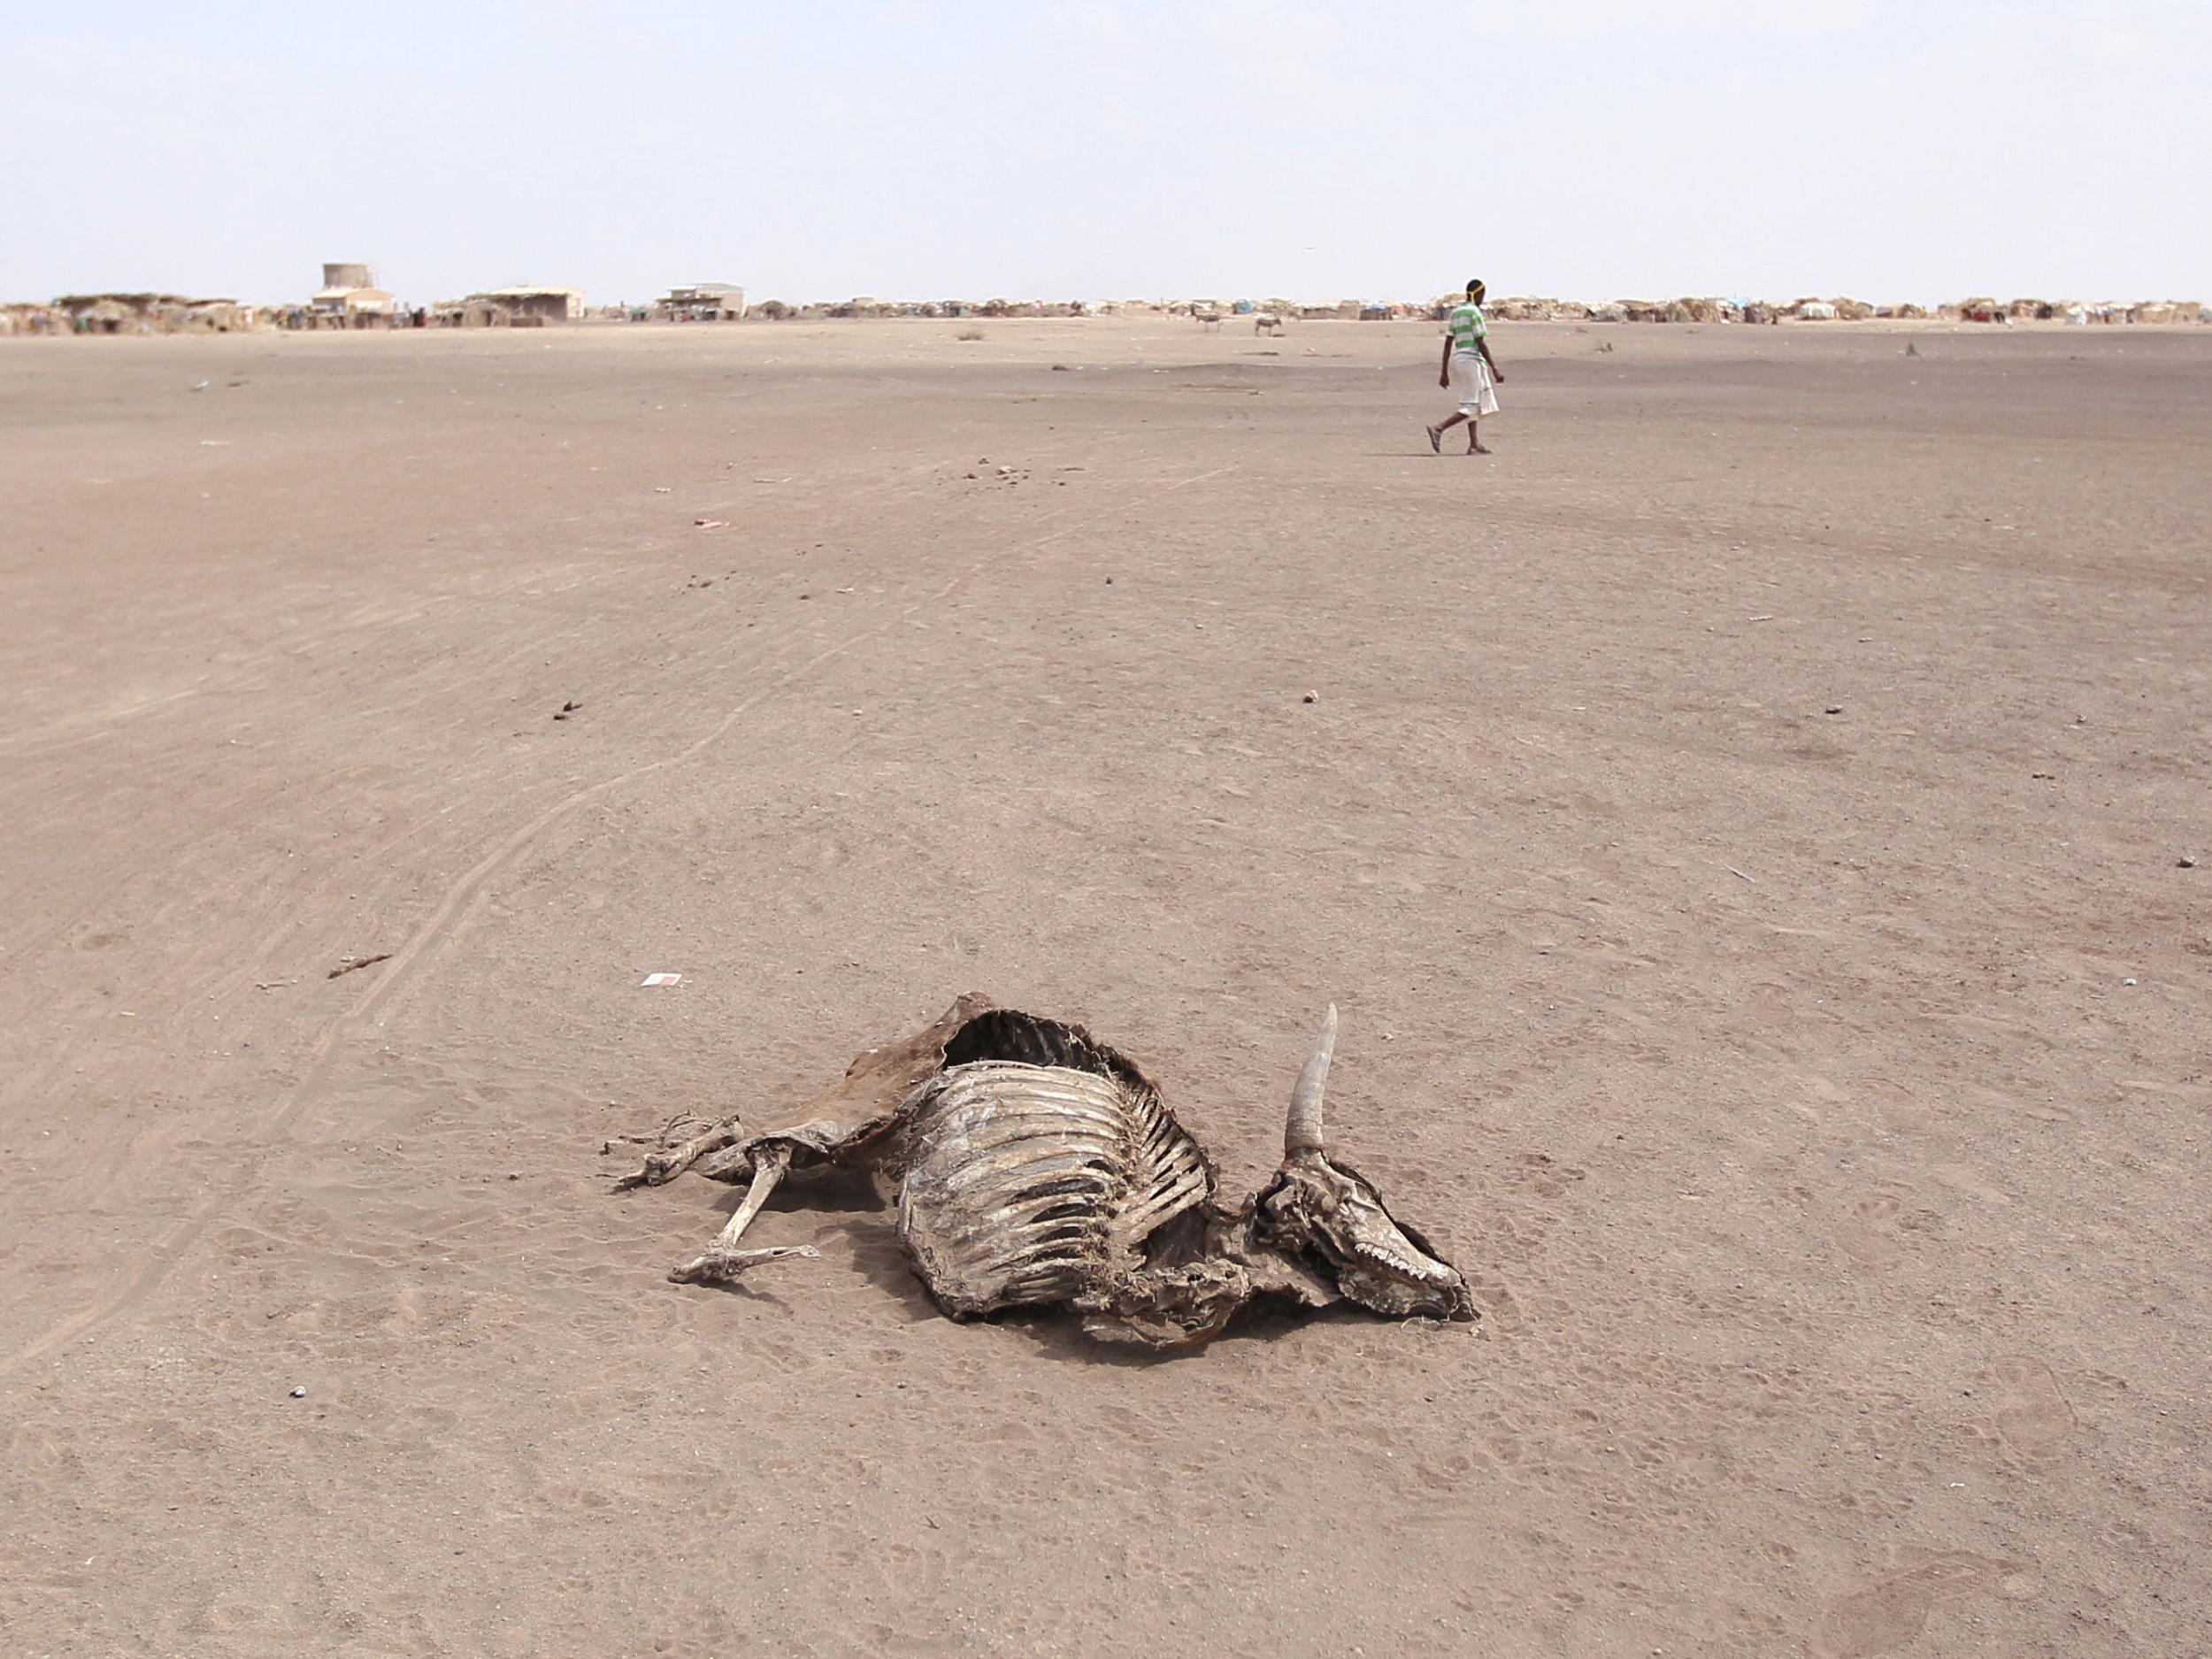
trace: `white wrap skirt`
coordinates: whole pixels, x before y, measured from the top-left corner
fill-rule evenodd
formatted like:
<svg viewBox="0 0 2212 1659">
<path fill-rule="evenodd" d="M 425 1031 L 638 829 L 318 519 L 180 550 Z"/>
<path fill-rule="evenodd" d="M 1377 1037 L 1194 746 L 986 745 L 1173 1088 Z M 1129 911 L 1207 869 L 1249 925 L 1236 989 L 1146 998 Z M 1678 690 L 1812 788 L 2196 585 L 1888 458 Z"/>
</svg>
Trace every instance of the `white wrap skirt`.
<svg viewBox="0 0 2212 1659">
<path fill-rule="evenodd" d="M 1458 399 L 1458 411 L 1472 419 L 1496 413 L 1499 410 L 1494 379 L 1486 361 L 1478 353 L 1455 351 L 1451 357 L 1450 378 Z"/>
</svg>

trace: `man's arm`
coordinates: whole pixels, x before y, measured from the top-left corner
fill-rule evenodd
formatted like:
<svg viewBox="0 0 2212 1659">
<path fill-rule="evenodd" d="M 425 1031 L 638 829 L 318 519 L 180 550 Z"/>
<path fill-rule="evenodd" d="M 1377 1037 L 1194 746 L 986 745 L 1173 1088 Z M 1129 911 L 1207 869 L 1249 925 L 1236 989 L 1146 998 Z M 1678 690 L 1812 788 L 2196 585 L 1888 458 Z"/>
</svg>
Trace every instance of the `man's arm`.
<svg viewBox="0 0 2212 1659">
<path fill-rule="evenodd" d="M 1453 346 L 1453 339 L 1448 329 L 1443 340 L 1441 356 L 1440 363 L 1440 387 L 1448 389 L 1450 384 L 1449 366 Z"/>
<path fill-rule="evenodd" d="M 1505 378 L 1497 366 L 1488 347 L 1486 336 L 1478 340 L 1477 344 L 1482 357 L 1491 372 L 1494 380 L 1499 383 L 1503 383 Z"/>
</svg>

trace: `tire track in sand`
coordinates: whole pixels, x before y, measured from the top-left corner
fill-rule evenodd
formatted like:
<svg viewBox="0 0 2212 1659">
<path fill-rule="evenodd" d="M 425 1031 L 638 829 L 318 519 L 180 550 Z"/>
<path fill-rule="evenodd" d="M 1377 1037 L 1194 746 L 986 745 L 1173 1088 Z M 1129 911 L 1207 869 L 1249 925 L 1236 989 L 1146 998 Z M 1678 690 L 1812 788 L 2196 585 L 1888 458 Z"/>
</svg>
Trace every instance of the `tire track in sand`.
<svg viewBox="0 0 2212 1659">
<path fill-rule="evenodd" d="M 546 829 L 595 799 L 626 784 L 693 760 L 713 747 L 760 703 L 808 676 L 818 668 L 941 603 L 994 565 L 1038 549 L 1134 501 L 1141 505 L 1240 469 L 1233 462 L 1148 489 L 1141 489 L 1127 500 L 1052 510 L 1051 518 L 1082 515 L 1079 521 L 994 550 L 971 564 L 933 591 L 872 626 L 850 634 L 763 683 L 738 701 L 708 733 L 676 752 L 574 790 L 518 826 L 455 882 L 410 941 L 395 953 L 371 994 L 328 1023 L 312 1046 L 300 1079 L 285 1090 L 256 1138 L 262 1150 L 219 1190 L 205 1196 L 156 1238 L 141 1242 L 139 1265 L 64 1320 L 0 1361 L 0 1378 L 5 1378 L 129 1312 L 146 1300 L 214 1217 L 253 1181 L 323 1081 L 342 1040 L 351 1030 L 380 1025 L 423 968 L 458 931 L 466 913 L 491 880 Z"/>
</svg>

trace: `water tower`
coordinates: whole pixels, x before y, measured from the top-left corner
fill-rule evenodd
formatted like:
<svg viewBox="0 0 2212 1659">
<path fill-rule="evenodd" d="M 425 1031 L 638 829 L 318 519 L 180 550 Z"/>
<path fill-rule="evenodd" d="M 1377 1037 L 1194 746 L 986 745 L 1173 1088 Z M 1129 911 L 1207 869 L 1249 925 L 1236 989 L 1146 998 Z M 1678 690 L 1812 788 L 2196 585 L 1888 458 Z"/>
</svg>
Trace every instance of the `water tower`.
<svg viewBox="0 0 2212 1659">
<path fill-rule="evenodd" d="M 373 273 L 365 263 L 338 263 L 326 262 L 323 265 L 323 287 L 326 290 L 369 288 L 374 287 Z"/>
</svg>

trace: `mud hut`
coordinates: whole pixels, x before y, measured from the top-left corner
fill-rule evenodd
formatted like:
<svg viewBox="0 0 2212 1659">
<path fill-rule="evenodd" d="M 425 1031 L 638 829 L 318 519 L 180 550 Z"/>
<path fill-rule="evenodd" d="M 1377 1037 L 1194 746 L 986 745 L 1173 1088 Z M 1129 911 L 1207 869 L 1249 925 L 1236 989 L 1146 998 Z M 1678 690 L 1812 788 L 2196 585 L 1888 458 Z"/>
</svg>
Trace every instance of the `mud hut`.
<svg viewBox="0 0 2212 1659">
<path fill-rule="evenodd" d="M 536 326 L 580 319 L 584 312 L 583 294 L 574 288 L 513 284 L 467 296 L 468 303 L 485 303 L 503 310 L 511 326 Z"/>
<path fill-rule="evenodd" d="M 430 308 L 431 320 L 438 326 L 475 328 L 507 326 L 510 319 L 506 312 L 496 303 L 480 296 L 438 302 Z"/>
<path fill-rule="evenodd" d="M 734 320 L 743 317 L 748 311 L 743 288 L 720 282 L 706 282 L 672 288 L 669 293 L 655 303 L 655 311 L 662 317 L 675 320 Z"/>
</svg>

